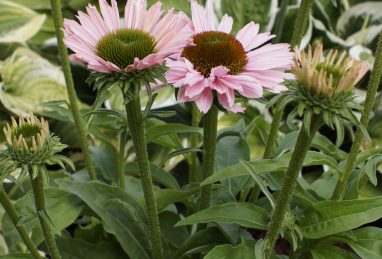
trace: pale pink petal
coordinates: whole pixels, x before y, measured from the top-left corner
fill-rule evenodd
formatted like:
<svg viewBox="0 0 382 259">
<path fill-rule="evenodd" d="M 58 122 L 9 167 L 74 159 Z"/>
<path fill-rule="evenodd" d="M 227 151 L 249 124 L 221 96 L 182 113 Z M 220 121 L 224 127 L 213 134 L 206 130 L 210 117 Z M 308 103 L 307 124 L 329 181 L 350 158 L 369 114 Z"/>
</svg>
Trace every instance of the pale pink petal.
<svg viewBox="0 0 382 259">
<path fill-rule="evenodd" d="M 233 21 L 232 17 L 231 17 L 226 14 L 225 14 L 222 19 L 219 25 L 217 30 L 223 32 L 227 33 L 228 34 L 232 31 Z"/>
<path fill-rule="evenodd" d="M 111 1 L 112 5 L 113 6 L 109 6 L 106 0 L 99 0 L 100 9 L 101 9 L 102 16 L 108 29 L 108 32 L 111 32 L 120 29 L 120 21 L 118 7 L 116 1 L 114 0 Z"/>
<path fill-rule="evenodd" d="M 255 24 L 254 22 L 250 22 L 237 33 L 236 37 L 242 44 L 245 50 L 248 51 L 254 48 L 254 43 L 260 29 L 259 24 Z"/>
<path fill-rule="evenodd" d="M 217 77 L 219 77 L 229 74 L 229 69 L 223 66 L 218 66 L 220 67 L 216 67 L 211 70 L 210 78 L 213 80 Z"/>
<path fill-rule="evenodd" d="M 234 103 L 230 103 L 226 94 L 219 94 L 218 96 L 218 100 L 219 102 L 225 109 L 234 113 L 238 113 L 244 112 L 245 109 L 242 107 Z"/>
<path fill-rule="evenodd" d="M 184 86 L 185 88 L 185 96 L 189 97 L 190 98 L 194 98 L 200 95 L 204 91 L 205 87 L 206 89 L 204 81 L 201 81 L 197 83 L 192 85 L 188 85 Z"/>
<path fill-rule="evenodd" d="M 99 13 L 95 7 L 89 4 L 86 8 L 86 10 L 91 20 L 94 24 L 96 28 L 100 31 L 101 35 L 104 35 L 108 33 L 109 32 L 104 20 Z"/>
<path fill-rule="evenodd" d="M 184 61 L 173 61 L 167 60 L 167 65 L 169 68 L 165 75 L 168 83 L 172 84 L 175 87 L 180 87 L 184 85 L 184 83 L 188 70 Z"/>
<path fill-rule="evenodd" d="M 254 45 L 252 46 L 250 47 L 252 48 L 256 48 L 265 43 L 269 41 L 275 37 L 277 36 L 273 35 L 272 35 L 268 32 L 264 33 L 257 34 L 259 35 L 257 36 L 252 44 Z"/>
<path fill-rule="evenodd" d="M 97 21 L 93 21 L 89 16 L 82 12 L 78 12 L 78 16 L 76 16 L 85 30 L 86 30 L 89 35 L 95 42 L 95 44 L 103 37 L 104 33 L 100 29 L 98 23 L 97 25 Z"/>
<path fill-rule="evenodd" d="M 161 17 L 163 13 L 162 9 L 161 11 L 162 3 L 158 1 L 153 5 L 152 5 L 146 13 L 145 18 L 146 19 L 143 30 L 149 33 L 151 33 L 152 30 L 155 25 L 157 24 Z"/>
<path fill-rule="evenodd" d="M 212 90 L 208 88 L 206 88 L 198 98 L 195 102 L 199 110 L 204 113 L 207 113 L 211 107 L 213 102 L 213 97 Z"/>
<path fill-rule="evenodd" d="M 210 16 L 208 18 L 209 14 L 206 9 L 205 9 L 194 0 L 191 0 L 192 21 L 193 21 L 194 28 L 196 33 L 198 33 L 206 31 L 214 30 L 214 27 L 213 20 L 212 21 Z"/>
</svg>

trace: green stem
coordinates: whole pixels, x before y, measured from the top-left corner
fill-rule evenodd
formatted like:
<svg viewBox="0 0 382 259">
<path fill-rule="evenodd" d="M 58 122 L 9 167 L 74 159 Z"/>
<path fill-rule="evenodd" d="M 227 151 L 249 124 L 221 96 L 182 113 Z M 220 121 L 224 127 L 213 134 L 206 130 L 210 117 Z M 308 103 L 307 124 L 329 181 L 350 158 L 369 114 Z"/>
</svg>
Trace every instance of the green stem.
<svg viewBox="0 0 382 259">
<path fill-rule="evenodd" d="M 160 228 L 156 202 L 155 198 L 151 173 L 146 143 L 145 128 L 145 124 L 142 115 L 139 95 L 137 95 L 136 99 L 129 101 L 126 105 L 127 118 L 131 135 L 138 160 L 142 185 L 144 192 L 145 203 L 148 216 L 151 239 L 153 251 L 153 257 L 157 259 L 163 259 L 163 254 L 161 240 Z"/>
<path fill-rule="evenodd" d="M 201 178 L 200 173 L 197 169 L 198 161 L 197 154 L 194 152 L 190 154 L 190 159 L 191 161 L 190 166 L 189 179 L 189 183 L 194 182 L 199 182 Z M 195 127 L 199 127 L 200 121 L 200 113 L 195 103 L 193 103 L 192 106 L 192 126 Z M 191 147 L 197 147 L 199 141 L 198 140 L 199 136 L 196 132 L 191 135 Z"/>
<path fill-rule="evenodd" d="M 251 203 L 255 203 L 258 199 L 261 192 L 261 188 L 260 187 L 256 182 L 254 186 L 252 189 L 252 191 L 250 197 L 250 201 Z"/>
<path fill-rule="evenodd" d="M 217 131 L 218 115 L 218 108 L 213 104 L 209 111 L 205 114 L 204 119 L 204 129 L 203 154 L 202 177 L 202 181 L 211 176 L 214 172 L 215 161 L 216 147 Z M 201 187 L 201 191 L 200 204 L 199 209 L 201 210 L 205 209 L 209 207 L 212 193 L 212 185 L 208 185 Z"/>
<path fill-rule="evenodd" d="M 363 126 L 367 128 L 369 120 L 375 101 L 382 74 L 382 31 L 379 37 L 378 45 L 375 56 L 376 57 L 373 70 L 371 76 L 369 83 L 363 112 L 360 121 Z M 345 165 L 344 170 L 338 182 L 333 195 L 332 199 L 338 200 L 342 199 L 345 193 L 349 178 L 350 174 L 353 170 L 355 166 L 355 162 L 361 146 L 364 136 L 361 131 L 362 130 L 357 130 L 353 143 L 351 150 L 347 158 Z"/>
<path fill-rule="evenodd" d="M 121 134 L 120 132 L 119 141 L 118 160 L 118 171 L 119 183 L 119 187 L 124 190 L 126 185 L 125 180 L 125 165 L 126 161 L 125 156 L 126 138 L 126 134 L 124 130 Z"/>
<path fill-rule="evenodd" d="M 308 23 L 310 14 L 310 9 L 311 11 L 314 1 L 315 0 L 302 0 L 300 6 L 295 23 L 291 42 L 291 46 L 294 47 L 299 46 L 305 32 L 306 27 Z"/>
<path fill-rule="evenodd" d="M 280 125 L 282 120 L 283 114 L 284 109 L 282 109 L 276 108 L 275 114 L 274 114 L 269 134 L 267 140 L 263 157 L 265 159 L 269 159 L 273 157 L 274 152 L 276 148 L 276 144 L 278 139 L 278 133 Z"/>
<path fill-rule="evenodd" d="M 73 117 L 78 130 L 85 161 L 86 166 L 89 176 L 91 180 L 96 180 L 96 174 L 94 166 L 92 162 L 89 148 L 88 135 L 88 130 L 82 117 L 81 116 L 77 101 L 77 97 L 72 76 L 68 55 L 66 47 L 63 40 L 64 36 L 62 29 L 63 25 L 62 13 L 61 10 L 62 8 L 60 0 L 51 0 L 52 12 L 52 16 L 54 21 L 57 40 L 58 48 L 61 59 L 62 67 L 66 83 L 68 96 Z"/>
<path fill-rule="evenodd" d="M 271 253 L 279 235 L 283 227 L 283 223 L 287 212 L 289 208 L 297 182 L 298 175 L 302 168 L 304 160 L 316 133 L 322 124 L 321 117 L 312 118 L 312 125 L 310 125 L 310 135 L 305 129 L 304 123 L 301 128 L 289 165 L 283 181 L 281 189 L 277 197 L 275 208 L 272 213 L 270 226 L 269 226 L 266 238 L 267 244 L 265 252 L 268 259 Z"/>
<path fill-rule="evenodd" d="M 33 173 L 34 172 L 30 171 L 30 177 L 32 185 L 34 196 L 37 215 L 39 220 L 40 224 L 45 240 L 46 245 L 52 259 L 60 259 L 61 257 L 54 238 L 53 233 L 51 229 L 49 224 L 43 216 L 44 213 L 46 213 L 46 208 L 44 190 L 44 184 L 42 176 L 40 172 L 34 180 L 33 177 Z"/>
<path fill-rule="evenodd" d="M 287 8 L 289 4 L 289 0 L 281 0 L 281 5 L 279 10 L 277 14 L 277 18 L 275 26 L 275 33 L 276 37 L 274 40 L 275 43 L 277 43 L 281 41 L 283 29 L 284 29 L 284 25 L 286 13 Z"/>
<path fill-rule="evenodd" d="M 309 20 L 310 11 L 313 5 L 314 0 L 302 0 L 297 16 L 294 27 L 294 29 L 291 41 L 291 46 L 294 47 L 299 45 L 303 37 L 305 30 L 307 24 Z M 268 137 L 264 154 L 263 158 L 267 159 L 272 158 L 275 150 L 278 137 L 278 132 L 282 120 L 284 109 L 282 108 L 276 108 L 276 110 L 272 122 L 271 126 L 270 133 Z"/>
<path fill-rule="evenodd" d="M 0 202 L 13 223 L 22 239 L 29 250 L 34 259 L 40 259 L 42 258 L 33 242 L 29 236 L 27 231 L 24 226 L 19 222 L 20 218 L 10 199 L 7 194 L 3 191 L 0 191 Z"/>
</svg>

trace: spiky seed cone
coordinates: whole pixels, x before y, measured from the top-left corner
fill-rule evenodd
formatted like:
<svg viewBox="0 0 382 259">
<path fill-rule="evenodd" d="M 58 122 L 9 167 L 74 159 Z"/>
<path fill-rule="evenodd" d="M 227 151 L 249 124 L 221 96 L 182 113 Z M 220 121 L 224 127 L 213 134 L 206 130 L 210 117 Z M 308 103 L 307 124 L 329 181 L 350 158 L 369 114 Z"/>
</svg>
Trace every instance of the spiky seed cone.
<svg viewBox="0 0 382 259">
<path fill-rule="evenodd" d="M 32 114 L 25 117 L 20 115 L 17 122 L 16 118 L 11 117 L 11 123 L 7 124 L 3 129 L 8 148 L 7 150 L 9 154 L 10 158 L 23 164 L 31 165 L 44 163 L 48 159 L 65 148 L 66 145 L 61 144 L 58 138 L 50 134 L 48 122 L 42 118 L 38 118 Z"/>
</svg>

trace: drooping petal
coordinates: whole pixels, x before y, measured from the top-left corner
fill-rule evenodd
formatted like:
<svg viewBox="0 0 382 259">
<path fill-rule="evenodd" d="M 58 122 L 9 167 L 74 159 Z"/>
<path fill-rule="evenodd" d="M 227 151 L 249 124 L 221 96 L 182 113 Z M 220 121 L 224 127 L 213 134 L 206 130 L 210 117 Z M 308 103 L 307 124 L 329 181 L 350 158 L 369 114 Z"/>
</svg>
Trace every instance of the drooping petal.
<svg viewBox="0 0 382 259">
<path fill-rule="evenodd" d="M 200 95 L 196 100 L 195 102 L 199 110 L 204 113 L 207 113 L 211 107 L 213 102 L 213 96 L 212 91 L 210 88 L 206 88 Z"/>
</svg>

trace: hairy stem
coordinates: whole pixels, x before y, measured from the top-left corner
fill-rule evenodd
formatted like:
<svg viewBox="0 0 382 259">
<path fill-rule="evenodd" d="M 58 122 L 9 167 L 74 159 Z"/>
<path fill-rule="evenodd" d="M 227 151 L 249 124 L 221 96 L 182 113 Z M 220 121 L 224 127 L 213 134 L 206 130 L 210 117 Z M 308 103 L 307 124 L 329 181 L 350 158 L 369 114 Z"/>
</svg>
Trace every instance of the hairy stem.
<svg viewBox="0 0 382 259">
<path fill-rule="evenodd" d="M 46 212 L 46 208 L 44 191 L 44 187 L 43 178 L 40 172 L 34 180 L 33 177 L 33 173 L 34 172 L 30 171 L 30 177 L 32 185 L 34 196 L 37 215 L 39 220 L 42 231 L 44 236 L 45 242 L 49 252 L 52 259 L 60 259 L 61 257 L 55 241 L 54 236 L 49 224 L 44 216 L 43 216 Z"/>
<path fill-rule="evenodd" d="M 382 31 L 379 37 L 378 45 L 375 56 L 376 57 L 373 70 L 371 76 L 369 83 L 363 112 L 360 121 L 362 125 L 366 128 L 368 125 L 371 112 L 372 112 L 381 78 L 382 74 Z M 362 130 L 357 130 L 353 143 L 351 150 L 346 160 L 344 170 L 336 186 L 332 199 L 337 200 L 342 199 L 345 194 L 346 188 L 348 184 L 349 177 L 355 166 L 355 162 L 361 146 L 364 136 L 361 131 Z"/>
<path fill-rule="evenodd" d="M 145 128 L 145 124 L 142 115 L 139 94 L 137 97 L 126 104 L 127 118 L 131 135 L 136 152 L 143 190 L 144 192 L 145 203 L 148 216 L 150 233 L 151 238 L 153 258 L 162 259 L 163 255 L 161 240 L 160 228 L 156 202 L 154 194 L 154 190 L 150 168 L 146 143 Z"/>
<path fill-rule="evenodd" d="M 120 132 L 119 141 L 118 159 L 118 163 L 117 168 L 118 166 L 119 187 L 124 190 L 125 188 L 126 183 L 125 182 L 125 165 L 126 161 L 125 156 L 126 138 L 126 134 L 124 130 L 121 134 Z"/>
<path fill-rule="evenodd" d="M 302 168 L 304 160 L 316 133 L 322 124 L 321 118 L 312 118 L 312 125 L 310 125 L 310 130 L 309 134 L 305 129 L 305 125 L 302 125 L 287 171 L 284 177 L 281 189 L 277 197 L 275 209 L 273 210 L 270 225 L 268 229 L 266 237 L 267 243 L 265 252 L 268 259 L 283 227 L 284 220 L 287 212 L 288 212 L 297 182 L 298 175 Z"/>
<path fill-rule="evenodd" d="M 62 66 L 63 71 L 66 83 L 68 96 L 71 110 L 77 130 L 78 130 L 81 143 L 82 150 L 84 155 L 85 162 L 88 173 L 91 180 L 96 180 L 96 174 L 94 166 L 92 162 L 89 147 L 88 134 L 88 130 L 82 117 L 81 116 L 79 108 L 77 101 L 77 97 L 72 76 L 68 55 L 66 47 L 63 40 L 64 36 L 62 29 L 63 23 L 61 8 L 62 8 L 60 0 L 51 0 L 52 11 L 52 15 L 54 22 L 57 40 L 58 48 L 61 60 Z"/>
<path fill-rule="evenodd" d="M 190 158 L 191 162 L 190 165 L 189 178 L 189 182 L 199 182 L 201 178 L 200 174 L 197 169 L 198 160 L 197 156 L 198 155 L 194 152 L 190 154 Z M 195 127 L 199 127 L 200 119 L 201 115 L 196 105 L 193 102 L 192 107 L 192 126 Z M 197 147 L 198 143 L 198 137 L 199 139 L 198 133 L 193 133 L 191 136 L 191 147 Z"/>
<path fill-rule="evenodd" d="M 294 47 L 299 46 L 305 32 L 306 27 L 308 23 L 310 14 L 310 9 L 311 11 L 314 1 L 315 0 L 302 0 L 300 6 L 295 23 L 291 42 L 291 46 Z"/>
<path fill-rule="evenodd" d="M 218 115 L 218 111 L 217 106 L 213 104 L 209 111 L 204 115 L 204 129 L 203 154 L 202 177 L 202 181 L 209 177 L 214 173 L 215 161 L 216 147 L 217 131 Z M 199 207 L 200 211 L 209 207 L 212 193 L 212 184 L 201 187 L 200 205 Z"/>
<path fill-rule="evenodd" d="M 313 5 L 314 0 L 302 0 L 297 16 L 294 27 L 293 36 L 292 35 L 291 46 L 294 47 L 299 45 L 303 37 L 307 23 L 308 24 L 310 11 Z M 282 120 L 284 109 L 282 108 L 276 108 L 276 110 L 272 121 L 270 133 L 268 136 L 264 154 L 264 158 L 271 158 L 273 155 L 275 150 L 278 137 L 278 131 L 280 127 L 280 124 Z"/>
<path fill-rule="evenodd" d="M 29 236 L 27 231 L 25 227 L 19 222 L 20 218 L 10 199 L 7 194 L 3 191 L 0 191 L 0 202 L 4 208 L 18 232 L 31 254 L 35 259 L 40 259 L 42 258 L 33 242 Z"/>
<path fill-rule="evenodd" d="M 275 149 L 276 149 L 276 145 L 278 138 L 278 133 L 279 129 L 282 119 L 284 110 L 279 108 L 276 108 L 273 118 L 269 134 L 267 140 L 265 149 L 263 157 L 265 159 L 269 159 L 273 157 Z"/>
</svg>

